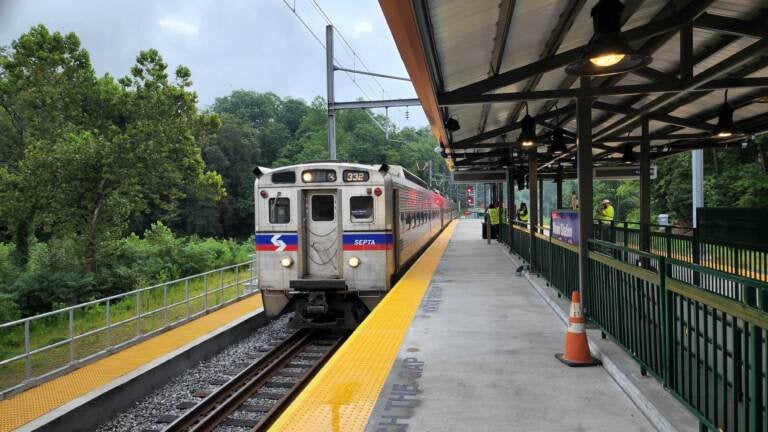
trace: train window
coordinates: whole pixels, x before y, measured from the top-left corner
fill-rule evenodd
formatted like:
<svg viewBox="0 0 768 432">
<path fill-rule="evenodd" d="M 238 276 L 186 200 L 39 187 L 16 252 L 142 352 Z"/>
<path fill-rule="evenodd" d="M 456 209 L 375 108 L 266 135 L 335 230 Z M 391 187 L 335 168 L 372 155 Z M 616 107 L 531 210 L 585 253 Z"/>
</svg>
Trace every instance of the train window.
<svg viewBox="0 0 768 432">
<path fill-rule="evenodd" d="M 350 198 L 350 210 L 351 220 L 354 222 L 369 222 L 373 220 L 373 196 L 354 196 Z"/>
<path fill-rule="evenodd" d="M 335 211 L 334 207 L 334 195 L 313 195 L 311 199 L 312 215 L 312 221 L 333 221 L 335 216 L 334 215 Z"/>
<path fill-rule="evenodd" d="M 279 184 L 292 184 L 296 182 L 296 173 L 293 171 L 287 171 L 283 172 L 279 172 L 271 174 L 271 179 L 272 183 Z"/>
<path fill-rule="evenodd" d="M 278 198 L 270 198 L 268 203 L 269 205 L 269 222 L 272 224 L 286 224 L 290 222 L 290 199 L 283 197 Z"/>
</svg>

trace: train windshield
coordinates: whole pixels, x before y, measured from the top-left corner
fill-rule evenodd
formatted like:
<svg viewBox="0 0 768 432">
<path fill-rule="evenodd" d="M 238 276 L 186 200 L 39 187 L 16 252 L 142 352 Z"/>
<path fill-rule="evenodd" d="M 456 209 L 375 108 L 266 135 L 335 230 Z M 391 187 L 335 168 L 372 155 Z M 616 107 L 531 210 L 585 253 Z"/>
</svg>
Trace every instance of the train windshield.
<svg viewBox="0 0 768 432">
<path fill-rule="evenodd" d="M 333 221 L 335 216 L 334 195 L 313 195 L 311 199 L 312 215 L 312 221 Z"/>
<path fill-rule="evenodd" d="M 370 222 L 373 218 L 373 197 L 369 196 L 354 196 L 350 198 L 350 214 L 353 222 Z"/>
<path fill-rule="evenodd" d="M 272 224 L 286 224 L 290 222 L 290 199 L 283 197 L 278 198 L 269 198 L 269 222 Z"/>
</svg>

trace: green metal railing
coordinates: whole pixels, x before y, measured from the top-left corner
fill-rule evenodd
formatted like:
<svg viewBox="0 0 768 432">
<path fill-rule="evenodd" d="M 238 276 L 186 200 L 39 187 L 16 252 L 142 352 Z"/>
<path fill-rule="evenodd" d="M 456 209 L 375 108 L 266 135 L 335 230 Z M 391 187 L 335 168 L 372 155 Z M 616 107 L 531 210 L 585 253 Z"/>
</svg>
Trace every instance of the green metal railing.
<svg viewBox="0 0 768 432">
<path fill-rule="evenodd" d="M 585 306 L 589 318 L 639 362 L 643 371 L 655 376 L 698 417 L 703 426 L 712 430 L 743 431 L 768 431 L 766 397 L 768 378 L 765 373 L 768 350 L 764 333 L 768 326 L 768 299 L 768 284 L 717 271 L 673 258 L 644 253 L 598 240 L 590 240 L 589 286 Z M 689 284 L 674 276 L 674 266 L 740 286 L 743 293 L 740 300 Z M 620 259 L 626 253 L 637 254 L 647 268 L 632 265 Z"/>
<path fill-rule="evenodd" d="M 589 240 L 589 286 L 584 297 L 587 317 L 638 362 L 643 373 L 648 373 L 660 380 L 668 390 L 698 417 L 702 430 L 739 431 L 768 431 L 768 342 L 765 335 L 768 328 L 768 282 L 710 268 L 711 262 L 703 261 L 701 265 L 679 258 L 693 255 L 693 240 L 682 234 L 673 234 L 668 230 L 652 236 L 653 254 L 639 251 L 639 231 L 622 226 L 610 232 L 604 226 L 596 235 L 613 241 Z M 525 224 L 513 222 L 512 239 L 500 238 L 516 253 L 531 264 L 532 271 L 546 278 L 559 294 L 568 296 L 578 288 L 578 248 L 540 233 L 534 234 L 535 256 L 530 260 L 530 230 Z M 728 245 L 728 250 L 737 250 L 736 245 Z"/>
<path fill-rule="evenodd" d="M 0 324 L 0 399 L 47 380 L 152 336 L 257 292 L 255 268 L 252 260 L 176 280 L 64 308 L 11 322 Z"/>
<path fill-rule="evenodd" d="M 651 240 L 651 252 L 658 255 L 700 265 L 715 270 L 740 276 L 768 282 L 768 245 L 745 244 L 734 242 L 701 241 L 697 228 L 677 226 L 666 226 L 651 224 L 649 228 Z M 640 249 L 640 224 L 631 222 L 621 222 L 601 223 L 596 219 L 593 228 L 593 238 L 634 249 Z"/>
</svg>

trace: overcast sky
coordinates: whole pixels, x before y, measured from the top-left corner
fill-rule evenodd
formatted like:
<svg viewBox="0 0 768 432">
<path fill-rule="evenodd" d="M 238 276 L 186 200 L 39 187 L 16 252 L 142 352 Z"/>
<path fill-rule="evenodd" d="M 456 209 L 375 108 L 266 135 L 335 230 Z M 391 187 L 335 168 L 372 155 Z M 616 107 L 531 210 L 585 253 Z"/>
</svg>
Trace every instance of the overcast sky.
<svg viewBox="0 0 768 432">
<path fill-rule="evenodd" d="M 0 45 L 7 45 L 32 26 L 41 22 L 54 31 L 77 33 L 89 53 L 97 73 L 120 77 L 126 75 L 140 49 L 158 48 L 172 71 L 178 63 L 189 66 L 201 107 L 209 106 L 215 99 L 239 88 L 310 100 L 317 95 L 325 96 L 325 52 L 283 0 L 134 0 L 130 1 L 80 0 L 0 0 Z M 406 76 L 405 70 L 377 1 L 373 0 L 316 0 L 369 68 L 378 73 Z M 365 94 L 342 72 L 337 72 L 336 99 L 343 100 L 415 97 L 411 83 L 379 79 L 386 93 L 370 78 L 359 76 L 358 81 Z M 286 0 L 317 35 L 324 41 L 326 24 L 310 0 Z M 426 120 L 420 107 L 410 107 L 408 120 L 404 108 L 390 109 L 390 117 L 400 126 L 426 126 Z M 342 67 L 360 67 L 337 37 L 336 58 Z"/>
</svg>

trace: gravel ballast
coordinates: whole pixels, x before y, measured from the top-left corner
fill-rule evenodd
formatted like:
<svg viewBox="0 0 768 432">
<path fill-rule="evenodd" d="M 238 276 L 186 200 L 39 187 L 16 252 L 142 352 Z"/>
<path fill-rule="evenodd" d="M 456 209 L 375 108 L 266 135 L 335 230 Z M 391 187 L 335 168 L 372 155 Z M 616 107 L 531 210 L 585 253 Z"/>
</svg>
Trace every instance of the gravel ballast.
<svg viewBox="0 0 768 432">
<path fill-rule="evenodd" d="M 261 327 L 250 336 L 190 369 L 185 370 L 166 384 L 118 415 L 110 421 L 101 425 L 96 432 L 124 432 L 131 431 L 142 432 L 155 430 L 160 431 L 168 425 L 157 421 L 169 415 L 178 416 L 187 410 L 176 407 L 183 402 L 200 402 L 201 398 L 193 396 L 193 393 L 204 391 L 211 392 L 218 388 L 221 382 L 232 377 L 226 374 L 243 368 L 266 353 L 262 348 L 271 343 L 277 343 L 288 337 L 292 332 L 287 326 L 290 316 L 286 315 Z"/>
</svg>

